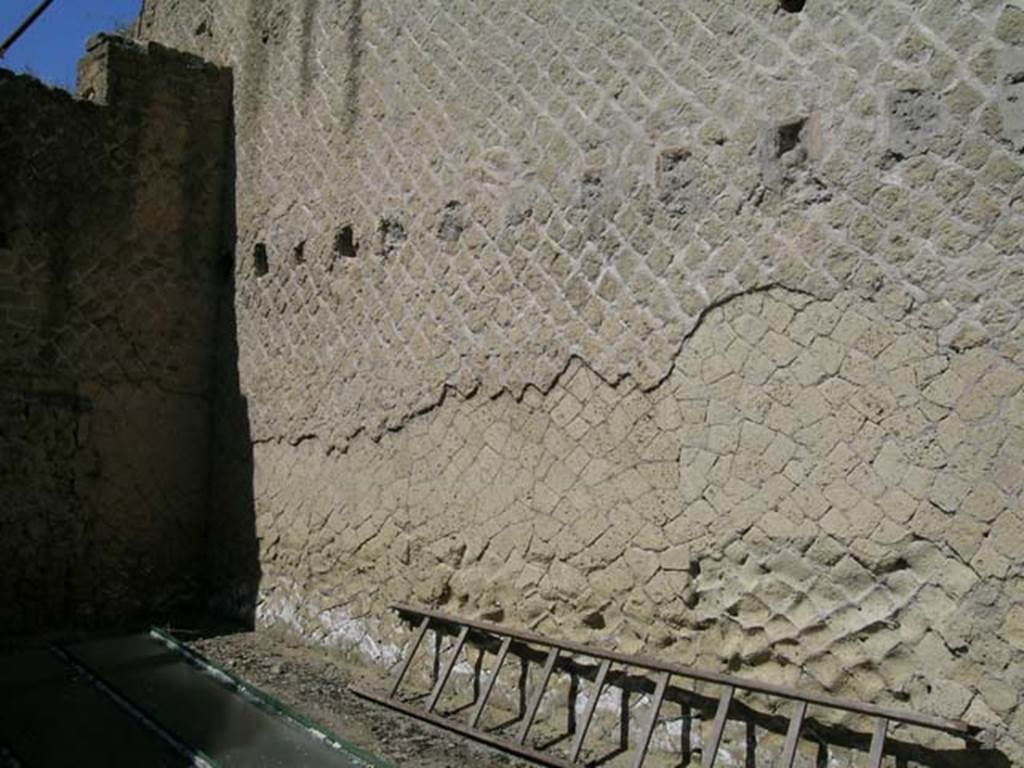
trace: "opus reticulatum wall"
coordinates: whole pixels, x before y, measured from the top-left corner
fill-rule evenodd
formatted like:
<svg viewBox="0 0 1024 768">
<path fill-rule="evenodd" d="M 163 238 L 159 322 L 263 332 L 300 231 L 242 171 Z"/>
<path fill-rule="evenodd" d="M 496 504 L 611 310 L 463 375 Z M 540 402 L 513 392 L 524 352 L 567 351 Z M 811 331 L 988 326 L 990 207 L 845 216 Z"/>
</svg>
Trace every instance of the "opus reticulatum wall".
<svg viewBox="0 0 1024 768">
<path fill-rule="evenodd" d="M 260 541 L 259 617 L 321 641 L 357 645 L 385 660 L 390 627 L 377 621 L 391 599 L 413 600 L 688 661 L 969 720 L 989 729 L 1002 756 L 1024 762 L 1024 510 L 1024 255 L 1024 101 L 1024 7 L 1004 0 L 741 2 L 449 2 L 148 0 L 141 34 L 235 68 L 238 371 L 251 429 L 256 534 Z M 224 576 L 241 601 L 254 596 Z"/>
</svg>

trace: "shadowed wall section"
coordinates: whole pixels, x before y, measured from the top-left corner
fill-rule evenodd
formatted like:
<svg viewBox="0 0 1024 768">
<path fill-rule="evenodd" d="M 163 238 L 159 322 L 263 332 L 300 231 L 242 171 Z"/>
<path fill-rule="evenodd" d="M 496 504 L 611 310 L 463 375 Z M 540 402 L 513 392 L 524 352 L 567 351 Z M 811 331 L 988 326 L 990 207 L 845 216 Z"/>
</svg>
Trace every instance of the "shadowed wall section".
<svg viewBox="0 0 1024 768">
<path fill-rule="evenodd" d="M 102 36 L 93 40 L 80 66 L 80 101 L 30 79 L 0 72 L 0 450 L 0 632 L 21 632 L 71 623 L 108 624 L 200 604 L 209 490 L 211 385 L 214 356 L 215 299 L 230 106 L 230 74 L 190 55 Z"/>
</svg>

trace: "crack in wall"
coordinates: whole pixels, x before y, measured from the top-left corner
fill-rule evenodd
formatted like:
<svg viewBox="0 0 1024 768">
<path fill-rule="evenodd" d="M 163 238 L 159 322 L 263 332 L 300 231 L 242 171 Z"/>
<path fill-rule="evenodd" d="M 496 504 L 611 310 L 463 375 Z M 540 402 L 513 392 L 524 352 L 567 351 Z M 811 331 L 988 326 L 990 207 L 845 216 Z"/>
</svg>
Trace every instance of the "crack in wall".
<svg viewBox="0 0 1024 768">
<path fill-rule="evenodd" d="M 905 690 L 918 707 L 953 717 L 980 711 L 984 694 L 945 678 L 926 680 L 910 670 L 936 669 L 969 655 L 978 630 L 960 618 L 968 614 L 979 626 L 999 622 L 1009 585 L 1022 577 L 1009 559 L 1019 522 L 1011 503 L 1021 493 L 1013 474 L 987 498 L 961 485 L 978 450 L 1009 469 L 1024 420 L 1024 376 L 994 349 L 949 352 L 913 312 L 897 320 L 879 314 L 875 305 L 847 292 L 826 301 L 773 285 L 722 301 L 683 342 L 670 374 L 655 388 L 643 388 L 627 374 L 610 383 L 580 359 L 571 359 L 549 388 L 451 397 L 377 439 L 358 440 L 327 455 L 318 441 L 260 443 L 256 456 L 257 523 L 268 568 L 262 590 L 268 620 L 279 580 L 297 585 L 312 609 L 323 599 L 369 618 L 390 602 L 410 599 L 468 614 L 498 610 L 519 624 L 580 638 L 601 637 L 627 651 L 655 647 L 686 661 L 782 674 L 796 667 L 826 690 L 873 699 L 880 693 L 851 672 L 850 655 L 886 676 L 885 691 Z M 917 659 L 908 670 L 899 659 Z"/>
<path fill-rule="evenodd" d="M 484 383 L 478 380 L 468 387 L 460 387 L 446 382 L 435 400 L 409 413 L 397 424 L 388 426 L 376 435 L 365 426 L 360 426 L 346 436 L 346 445 L 327 444 L 324 449 L 327 454 L 348 452 L 347 444 L 364 434 L 368 435 L 372 441 L 379 442 L 385 435 L 402 431 L 411 421 L 430 414 L 443 407 L 448 397 L 454 395 L 465 401 L 478 396 Z M 781 289 L 797 295 L 815 298 L 810 292 L 771 282 L 731 293 L 709 304 L 701 311 L 683 336 L 663 375 L 652 383 L 637 386 L 644 392 L 651 392 L 661 387 L 671 376 L 675 369 L 676 361 L 690 338 L 697 333 L 708 315 L 744 297 Z M 557 370 L 546 384 L 525 383 L 515 391 L 503 386 L 486 396 L 493 400 L 508 394 L 520 402 L 529 390 L 544 396 L 560 385 L 564 377 L 576 366 L 583 366 L 603 383 L 613 388 L 633 380 L 633 375 L 626 370 L 614 378 L 606 377 L 579 354 L 570 353 L 561 368 Z M 253 445 L 286 442 L 293 447 L 310 440 L 319 440 L 320 436 L 314 432 L 291 437 L 279 436 L 255 438 L 251 441 Z"/>
</svg>

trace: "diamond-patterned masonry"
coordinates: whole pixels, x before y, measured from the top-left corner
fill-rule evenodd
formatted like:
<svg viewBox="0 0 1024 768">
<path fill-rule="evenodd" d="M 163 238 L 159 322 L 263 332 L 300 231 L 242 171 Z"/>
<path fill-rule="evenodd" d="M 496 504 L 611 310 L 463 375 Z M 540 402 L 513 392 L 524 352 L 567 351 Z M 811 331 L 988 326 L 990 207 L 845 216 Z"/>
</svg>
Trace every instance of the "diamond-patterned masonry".
<svg viewBox="0 0 1024 768">
<path fill-rule="evenodd" d="M 397 596 L 481 611 L 500 604 L 508 620 L 575 634 L 613 636 L 622 648 L 652 650 L 869 698 L 891 699 L 994 727 L 1002 753 L 1022 761 L 1022 652 L 1014 618 L 1022 603 L 1021 529 L 1024 171 L 1019 104 L 1024 11 L 1006 0 L 809 1 L 793 13 L 774 2 L 349 0 L 344 2 L 148 0 L 144 34 L 233 66 L 235 74 L 238 371 L 251 433 L 265 616 L 324 638 L 321 610 L 368 618 Z M 371 647 L 384 637 L 371 622 L 361 636 Z M 246 497 L 222 515 L 244 520 Z"/>
<path fill-rule="evenodd" d="M 710 312 L 660 385 L 645 391 L 629 378 L 611 386 L 575 359 L 547 393 L 531 389 L 522 396 L 453 398 L 378 441 L 359 437 L 344 454 L 327 455 L 319 441 L 256 447 L 257 525 L 265 566 L 263 614 L 322 642 L 350 642 L 351 632 L 334 632 L 336 613 L 373 621 L 392 600 L 448 604 L 470 614 L 499 612 L 553 634 L 612 640 L 623 651 L 650 650 L 705 667 L 730 664 L 766 678 L 895 704 L 907 700 L 927 711 L 996 726 L 1017 709 L 1022 651 L 1007 612 L 1021 599 L 1016 566 L 1024 524 L 1017 501 L 1024 483 L 1024 374 L 989 348 L 946 353 L 919 319 L 844 292 L 828 302 L 780 289 L 745 294 Z M 974 481 L 983 466 L 990 479 Z"/>
</svg>

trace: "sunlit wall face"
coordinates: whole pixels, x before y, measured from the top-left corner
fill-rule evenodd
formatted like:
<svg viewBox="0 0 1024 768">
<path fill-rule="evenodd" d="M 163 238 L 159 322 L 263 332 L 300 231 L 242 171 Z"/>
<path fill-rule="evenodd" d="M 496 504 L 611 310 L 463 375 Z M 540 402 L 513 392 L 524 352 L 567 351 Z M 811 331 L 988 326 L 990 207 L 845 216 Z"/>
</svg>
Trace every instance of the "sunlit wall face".
<svg viewBox="0 0 1024 768">
<path fill-rule="evenodd" d="M 234 67 L 237 371 L 252 436 L 252 510 L 225 503 L 255 523 L 262 570 L 260 619 L 384 658 L 390 628 L 373 625 L 392 600 L 444 605 L 457 612 L 502 610 L 505 621 L 746 671 L 777 680 L 812 679 L 822 688 L 875 700 L 902 694 L 911 707 L 998 725 L 1010 733 L 1005 751 L 1023 762 L 1024 648 L 1021 644 L 1024 456 L 1024 259 L 1022 255 L 1024 10 L 1009 0 L 723 0 L 521 0 L 146 0 L 141 34 Z"/>
</svg>

